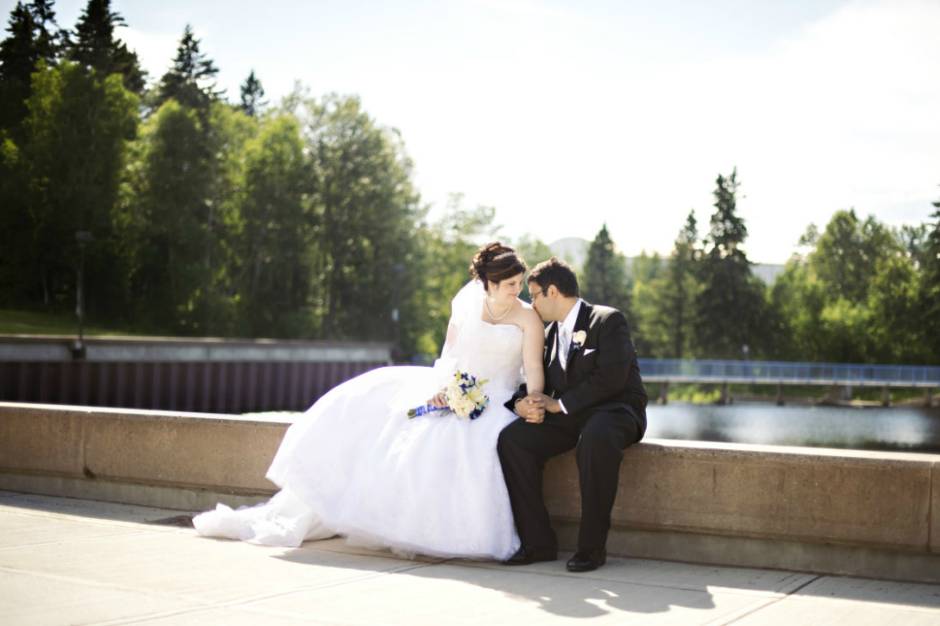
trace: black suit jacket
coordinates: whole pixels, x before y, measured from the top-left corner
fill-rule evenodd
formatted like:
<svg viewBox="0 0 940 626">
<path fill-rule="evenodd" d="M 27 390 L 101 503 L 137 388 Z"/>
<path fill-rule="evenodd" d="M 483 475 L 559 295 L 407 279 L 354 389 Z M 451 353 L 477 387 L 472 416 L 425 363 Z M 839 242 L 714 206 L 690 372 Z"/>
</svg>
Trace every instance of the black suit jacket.
<svg viewBox="0 0 940 626">
<path fill-rule="evenodd" d="M 618 309 L 582 302 L 573 332 L 585 331 L 585 339 L 580 346 L 573 343 L 569 348 L 566 369 L 562 369 L 556 361 L 558 322 L 547 326 L 543 362 L 546 381 L 544 393 L 560 399 L 570 416 L 587 417 L 587 413 L 601 409 L 631 409 L 641 423 L 640 435 L 645 431 L 647 396 L 639 371 L 636 352 L 625 316 Z M 511 411 L 516 400 L 527 394 L 524 384 L 506 405 Z"/>
</svg>

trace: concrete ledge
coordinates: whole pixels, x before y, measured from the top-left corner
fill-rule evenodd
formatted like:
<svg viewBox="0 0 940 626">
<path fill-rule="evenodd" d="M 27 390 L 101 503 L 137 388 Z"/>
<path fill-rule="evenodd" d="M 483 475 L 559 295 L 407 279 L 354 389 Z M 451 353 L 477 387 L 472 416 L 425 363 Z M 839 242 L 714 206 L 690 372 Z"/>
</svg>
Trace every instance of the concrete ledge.
<svg viewBox="0 0 940 626">
<path fill-rule="evenodd" d="M 610 552 L 635 556 L 743 566 L 769 567 L 940 583 L 940 455 L 831 450 L 653 440 L 630 448 L 625 455 L 609 544 Z M 236 505 L 259 501 L 275 491 L 263 476 L 289 423 L 204 414 L 0 403 L 0 489 L 106 500 L 193 511 L 211 508 L 217 500 Z M 546 501 L 558 525 L 563 546 L 572 548 L 580 509 L 577 469 L 572 453 L 548 463 L 545 478 Z"/>
<path fill-rule="evenodd" d="M 904 550 L 940 553 L 940 536 L 935 532 L 937 521 L 931 514 L 937 497 L 939 455 L 762 446 L 654 439 L 626 453 L 613 518 L 617 524 L 635 528 L 710 533 L 748 537 L 841 543 Z M 553 515 L 575 520 L 580 516 L 579 501 L 570 495 L 578 493 L 575 460 L 569 455 L 546 467 L 547 499 Z"/>
</svg>

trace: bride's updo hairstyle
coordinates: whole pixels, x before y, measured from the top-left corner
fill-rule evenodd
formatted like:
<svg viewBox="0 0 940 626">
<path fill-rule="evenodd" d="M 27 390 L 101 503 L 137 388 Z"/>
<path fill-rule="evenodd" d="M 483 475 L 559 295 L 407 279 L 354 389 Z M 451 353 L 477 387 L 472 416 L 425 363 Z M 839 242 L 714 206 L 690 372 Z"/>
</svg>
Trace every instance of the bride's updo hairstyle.
<svg viewBox="0 0 940 626">
<path fill-rule="evenodd" d="M 518 255 L 514 249 L 499 242 L 494 242 L 485 245 L 478 250 L 474 256 L 469 269 L 472 277 L 478 279 L 483 283 L 484 289 L 487 289 L 490 282 L 497 284 L 501 281 L 525 272 L 527 267 L 523 259 Z"/>
</svg>

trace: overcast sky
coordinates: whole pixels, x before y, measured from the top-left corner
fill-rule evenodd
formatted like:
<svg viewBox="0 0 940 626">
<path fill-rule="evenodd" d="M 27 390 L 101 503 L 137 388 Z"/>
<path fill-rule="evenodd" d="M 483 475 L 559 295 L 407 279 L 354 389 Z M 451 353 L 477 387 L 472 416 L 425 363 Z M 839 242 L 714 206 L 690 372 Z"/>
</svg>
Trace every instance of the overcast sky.
<svg viewBox="0 0 940 626">
<path fill-rule="evenodd" d="M 365 2 L 202 0 L 115 0 L 112 5 L 129 23 L 119 33 L 139 55 L 152 80 L 166 71 L 186 23 L 192 24 L 205 50 L 220 68 L 219 83 L 236 100 L 240 81 L 254 68 L 272 101 L 288 93 L 299 80 L 315 95 L 331 92 L 360 95 L 367 111 L 383 125 L 399 128 L 416 166 L 416 183 L 425 201 L 439 210 L 450 192 L 464 192 L 467 204 L 494 205 L 505 236 L 532 234 L 548 242 L 567 236 L 593 237 L 605 221 L 619 247 L 630 256 L 643 250 L 667 253 L 690 208 L 706 230 L 715 176 L 738 168 L 742 196 L 739 206 L 751 233 L 745 248 L 755 262 L 785 262 L 808 223 L 824 224 L 836 209 L 851 207 L 893 225 L 926 221 L 940 188 L 940 0 L 790 1 L 594 1 L 484 0 Z M 72 29 L 85 1 L 56 1 L 59 24 Z M 6 20 L 15 2 L 0 0 Z"/>
</svg>

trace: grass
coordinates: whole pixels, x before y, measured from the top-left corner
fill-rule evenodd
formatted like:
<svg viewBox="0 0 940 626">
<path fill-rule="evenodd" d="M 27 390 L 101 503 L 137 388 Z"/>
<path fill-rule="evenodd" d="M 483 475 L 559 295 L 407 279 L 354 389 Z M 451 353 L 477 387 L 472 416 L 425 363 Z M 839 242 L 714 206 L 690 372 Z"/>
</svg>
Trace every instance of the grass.
<svg viewBox="0 0 940 626">
<path fill-rule="evenodd" d="M 5 309 L 0 309 L 0 334 L 60 335 L 73 336 L 78 335 L 78 323 L 75 315 L 66 313 L 52 313 Z M 117 328 L 106 328 L 86 325 L 83 330 L 85 336 L 94 336 L 124 334 L 129 334 L 126 330 Z"/>
<path fill-rule="evenodd" d="M 721 396 L 721 384 L 674 384 L 669 385 L 668 396 L 670 402 L 681 402 L 695 404 L 715 404 Z M 835 399 L 842 401 L 841 395 L 831 398 L 832 388 L 827 386 L 794 386 L 784 385 L 782 390 L 784 403 L 812 403 Z M 777 385 L 763 385 L 731 384 L 728 389 L 732 397 L 738 400 L 749 399 L 754 400 L 775 401 L 777 397 Z M 890 388 L 891 403 L 916 405 L 924 402 L 925 390 L 917 388 Z M 852 392 L 852 401 L 863 403 L 873 403 L 880 404 L 882 396 L 881 387 L 853 387 Z M 651 404 L 659 399 L 660 383 L 649 383 L 645 385 Z"/>
</svg>

